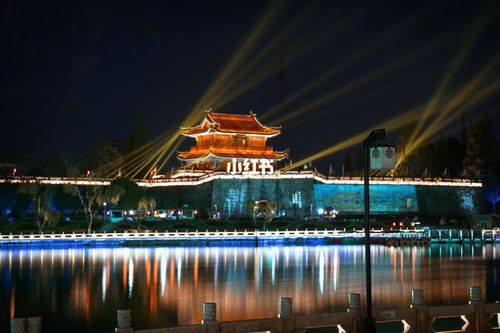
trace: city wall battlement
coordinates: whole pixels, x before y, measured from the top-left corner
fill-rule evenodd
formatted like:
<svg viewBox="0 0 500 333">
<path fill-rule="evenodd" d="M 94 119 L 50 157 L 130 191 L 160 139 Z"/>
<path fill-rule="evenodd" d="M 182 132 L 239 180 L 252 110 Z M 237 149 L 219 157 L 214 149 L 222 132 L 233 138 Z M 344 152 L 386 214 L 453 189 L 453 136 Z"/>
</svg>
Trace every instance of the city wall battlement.
<svg viewBox="0 0 500 333">
<path fill-rule="evenodd" d="M 296 172 L 276 173 L 272 175 L 233 175 L 222 172 L 198 172 L 194 170 L 183 170 L 171 177 L 155 179 L 140 179 L 134 181 L 156 200 L 158 208 L 176 208 L 186 204 L 199 209 L 202 213 L 218 212 L 222 217 L 233 218 L 251 216 L 254 201 L 265 200 L 278 203 L 279 215 L 295 218 L 313 217 L 318 214 L 319 209 L 334 209 L 341 214 L 362 214 L 364 205 L 363 192 L 363 177 L 328 177 L 315 172 Z M 481 182 L 469 179 L 438 179 L 375 177 L 370 179 L 370 201 L 372 214 L 401 215 L 411 216 L 420 214 L 429 215 L 451 214 L 456 215 L 469 215 L 482 212 L 484 205 L 484 199 Z M 15 193 L 21 183 L 36 183 L 54 185 L 109 186 L 113 180 L 108 178 L 19 177 L 0 179 L 0 190 Z"/>
</svg>

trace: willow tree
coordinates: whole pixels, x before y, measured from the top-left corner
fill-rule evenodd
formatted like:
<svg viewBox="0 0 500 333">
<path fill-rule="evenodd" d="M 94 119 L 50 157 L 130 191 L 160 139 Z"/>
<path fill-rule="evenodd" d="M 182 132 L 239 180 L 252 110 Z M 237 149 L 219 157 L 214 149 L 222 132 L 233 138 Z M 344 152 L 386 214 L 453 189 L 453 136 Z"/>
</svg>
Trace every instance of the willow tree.
<svg viewBox="0 0 500 333">
<path fill-rule="evenodd" d="M 146 197 L 148 196 L 144 196 L 138 201 L 138 205 L 137 209 L 139 213 L 138 216 L 138 230 L 142 229 L 141 228 L 141 222 L 143 222 L 146 218 L 148 216 L 154 213 L 154 211 L 156 208 L 156 201 L 154 198 Z"/>
<path fill-rule="evenodd" d="M 271 222 L 278 212 L 279 204 L 275 202 L 264 200 L 254 201 L 253 212 L 253 220 L 255 225 L 257 223 L 257 219 L 259 215 L 263 215 L 264 221 L 263 230 L 266 230 L 267 225 Z"/>
<path fill-rule="evenodd" d="M 59 213 L 51 209 L 52 196 L 53 194 L 49 186 L 38 183 L 25 183 L 21 185 L 18 191 L 29 196 L 33 207 L 33 211 L 35 219 L 36 224 L 39 232 L 42 233 L 47 225 L 53 225 L 57 222 L 59 217 Z"/>
<path fill-rule="evenodd" d="M 64 191 L 78 198 L 84 212 L 87 224 L 87 229 L 90 234 L 96 215 L 103 209 L 104 203 L 109 203 L 116 205 L 126 190 L 121 186 L 117 185 L 112 182 L 110 186 L 100 185 L 64 185 Z M 120 168 L 123 159 L 121 153 L 109 141 L 98 140 L 91 145 L 80 163 L 83 168 L 80 174 L 85 173 L 90 181 L 96 176 L 100 177 L 109 175 L 114 170 Z"/>
<path fill-rule="evenodd" d="M 81 186 L 75 185 L 65 185 L 64 190 L 67 193 L 77 196 L 83 209 L 87 224 L 87 232 L 91 233 L 95 217 L 99 211 L 103 209 L 104 203 L 109 203 L 116 205 L 125 191 L 121 186 L 112 183 L 110 186 L 98 185 Z"/>
</svg>

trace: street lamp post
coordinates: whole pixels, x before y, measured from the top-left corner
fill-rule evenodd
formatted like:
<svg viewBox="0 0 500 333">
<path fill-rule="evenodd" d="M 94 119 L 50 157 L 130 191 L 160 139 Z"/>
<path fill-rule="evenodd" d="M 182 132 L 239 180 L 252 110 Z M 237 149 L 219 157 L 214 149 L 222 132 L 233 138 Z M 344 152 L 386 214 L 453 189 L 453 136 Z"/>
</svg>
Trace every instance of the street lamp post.
<svg viewBox="0 0 500 333">
<path fill-rule="evenodd" d="M 372 300 L 371 277 L 371 254 L 370 247 L 371 243 L 370 238 L 370 216 L 369 193 L 369 181 L 370 159 L 370 148 L 379 143 L 385 139 L 385 129 L 378 129 L 372 131 L 368 137 L 364 139 L 363 144 L 365 152 L 364 179 L 364 208 L 365 230 L 365 280 L 366 302 L 366 317 L 364 321 L 365 332 L 370 333 L 376 332 L 376 324 L 375 320 L 372 316 Z"/>
</svg>

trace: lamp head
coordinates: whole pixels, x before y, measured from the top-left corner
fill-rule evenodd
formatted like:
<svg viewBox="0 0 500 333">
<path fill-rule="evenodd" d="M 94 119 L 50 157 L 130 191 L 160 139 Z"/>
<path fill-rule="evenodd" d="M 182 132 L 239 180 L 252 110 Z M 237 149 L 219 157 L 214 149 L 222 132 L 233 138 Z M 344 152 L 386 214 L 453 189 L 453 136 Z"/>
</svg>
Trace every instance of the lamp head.
<svg viewBox="0 0 500 333">
<path fill-rule="evenodd" d="M 372 130 L 368 137 L 364 139 L 363 143 L 365 147 L 370 147 L 372 146 L 381 144 L 385 139 L 385 129 L 375 129 L 377 130 Z"/>
</svg>

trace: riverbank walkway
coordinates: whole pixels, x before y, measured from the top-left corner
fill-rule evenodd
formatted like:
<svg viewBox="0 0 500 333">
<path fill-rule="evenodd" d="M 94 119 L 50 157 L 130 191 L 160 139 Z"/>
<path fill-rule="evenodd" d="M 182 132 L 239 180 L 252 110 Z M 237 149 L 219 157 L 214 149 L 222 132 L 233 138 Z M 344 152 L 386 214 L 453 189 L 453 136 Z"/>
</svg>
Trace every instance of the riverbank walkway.
<svg viewBox="0 0 500 333">
<path fill-rule="evenodd" d="M 294 244 L 337 244 L 364 243 L 364 229 L 340 230 L 305 230 L 247 230 L 185 231 L 161 232 L 144 231 L 116 233 L 64 233 L 32 234 L 0 234 L 0 247 L 18 246 L 22 247 L 37 246 L 136 246 L 159 245 L 220 245 L 237 243 L 241 245 Z M 500 242 L 500 230 L 438 229 L 417 229 L 395 230 L 371 229 L 371 237 L 373 244 L 382 244 L 391 246 L 414 245 L 428 245 L 432 243 L 475 243 Z"/>
</svg>

